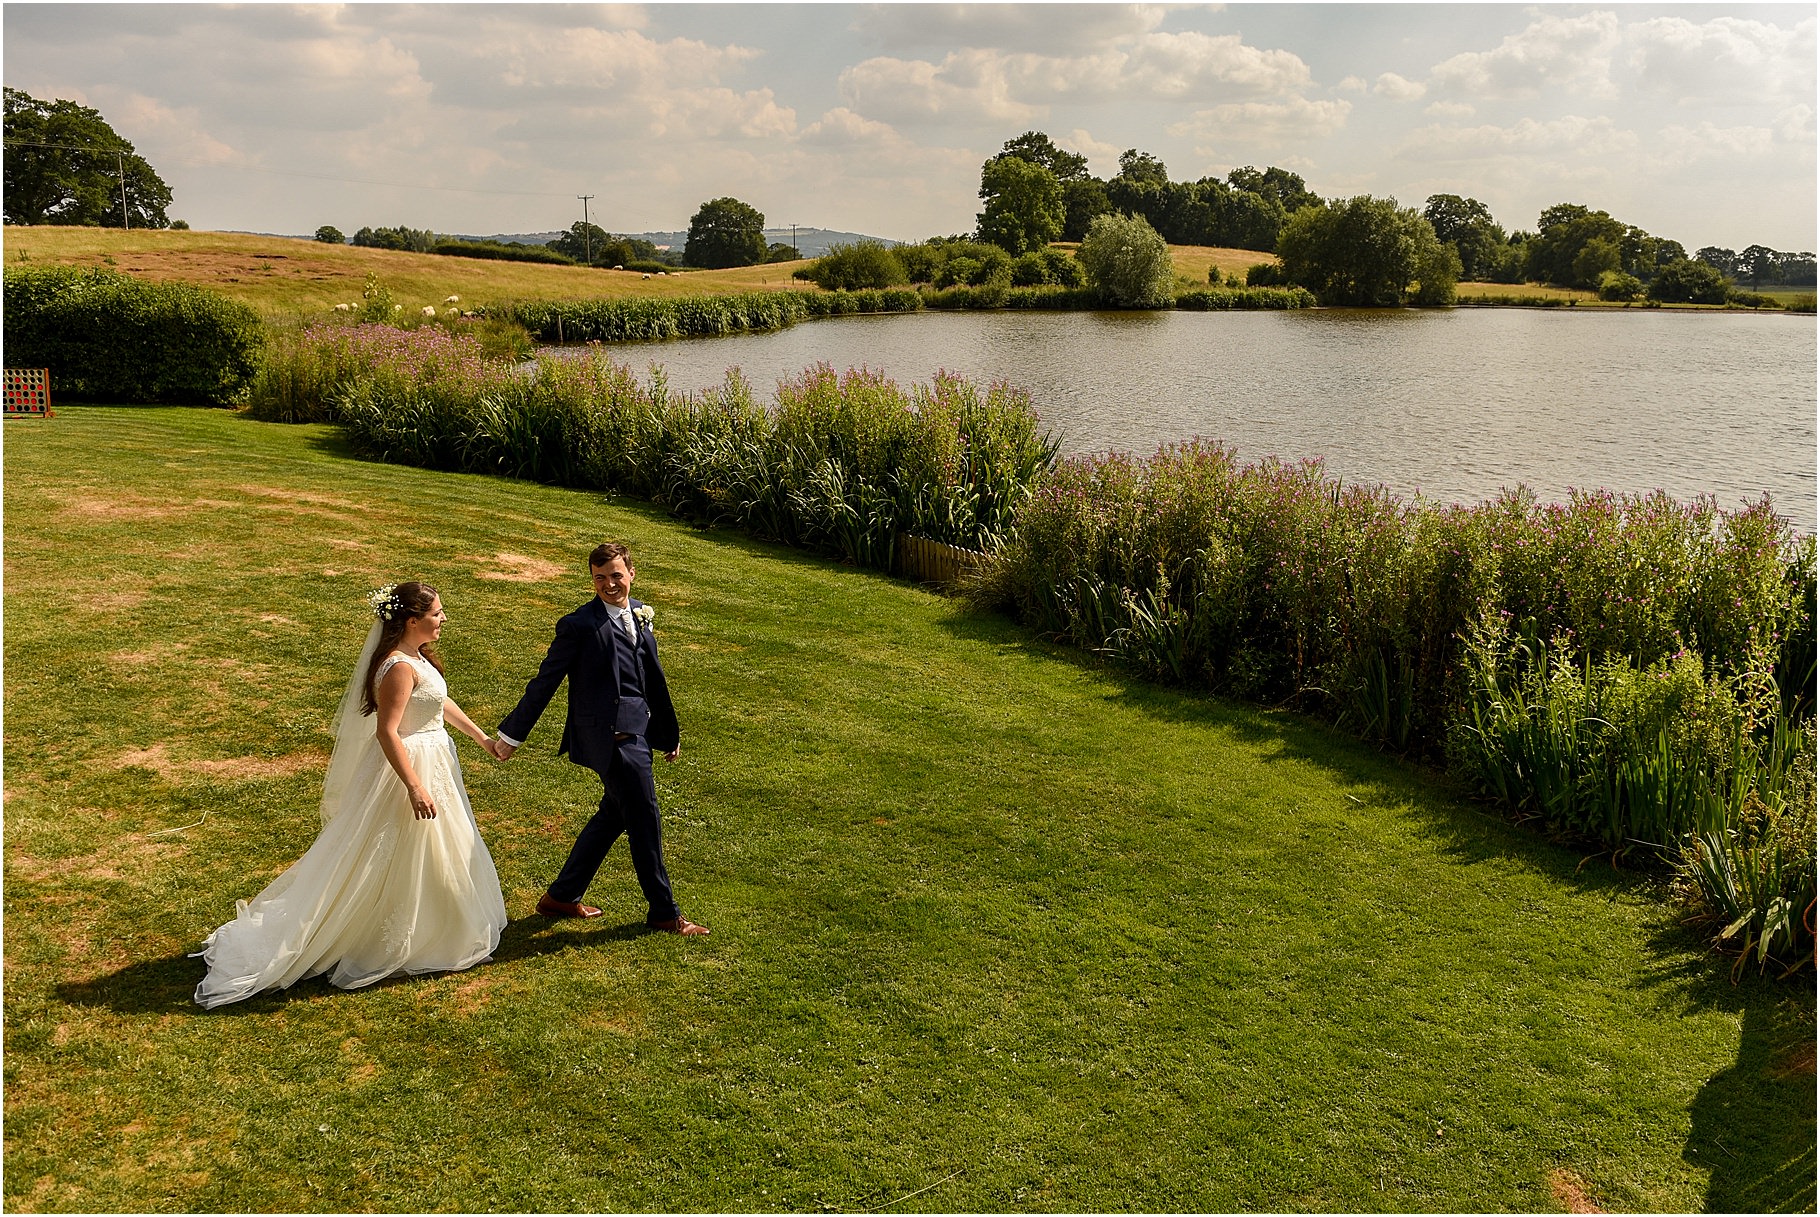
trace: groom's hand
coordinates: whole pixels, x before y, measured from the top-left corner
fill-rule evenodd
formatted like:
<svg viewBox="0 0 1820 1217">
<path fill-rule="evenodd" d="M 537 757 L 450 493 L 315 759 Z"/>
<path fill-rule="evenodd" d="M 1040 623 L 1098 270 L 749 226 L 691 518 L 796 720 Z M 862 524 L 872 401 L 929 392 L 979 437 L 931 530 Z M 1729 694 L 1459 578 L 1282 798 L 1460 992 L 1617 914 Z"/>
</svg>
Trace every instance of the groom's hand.
<svg viewBox="0 0 1820 1217">
<path fill-rule="evenodd" d="M 497 759 L 502 762 L 509 760 L 517 749 L 513 746 L 500 739 L 494 739 L 494 749 Z"/>
<path fill-rule="evenodd" d="M 680 754 L 680 742 L 676 748 L 664 754 L 666 761 L 674 763 L 679 758 Z"/>
</svg>

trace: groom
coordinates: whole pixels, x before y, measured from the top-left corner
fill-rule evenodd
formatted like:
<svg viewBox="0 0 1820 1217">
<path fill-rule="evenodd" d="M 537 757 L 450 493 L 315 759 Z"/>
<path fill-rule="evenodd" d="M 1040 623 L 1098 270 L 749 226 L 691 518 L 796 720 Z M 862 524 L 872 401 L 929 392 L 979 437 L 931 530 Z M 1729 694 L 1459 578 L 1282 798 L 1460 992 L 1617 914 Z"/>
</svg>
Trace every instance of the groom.
<svg viewBox="0 0 1820 1217">
<path fill-rule="evenodd" d="M 538 902 L 537 913 L 552 918 L 601 916 L 601 910 L 579 902 L 613 842 L 626 835 L 637 877 L 649 907 L 646 924 L 652 929 L 687 935 L 708 935 L 708 930 L 683 918 L 675 901 L 662 857 L 661 826 L 652 771 L 653 746 L 673 763 L 680 754 L 679 727 L 650 627 L 651 610 L 629 596 L 635 573 L 627 546 L 608 542 L 596 547 L 587 558 L 596 598 L 559 620 L 550 649 L 519 703 L 498 728 L 502 760 L 510 757 L 528 736 L 564 678 L 568 679 L 567 712 L 559 753 L 599 774 L 605 788 L 598 810 L 581 831 L 559 875 Z"/>
</svg>

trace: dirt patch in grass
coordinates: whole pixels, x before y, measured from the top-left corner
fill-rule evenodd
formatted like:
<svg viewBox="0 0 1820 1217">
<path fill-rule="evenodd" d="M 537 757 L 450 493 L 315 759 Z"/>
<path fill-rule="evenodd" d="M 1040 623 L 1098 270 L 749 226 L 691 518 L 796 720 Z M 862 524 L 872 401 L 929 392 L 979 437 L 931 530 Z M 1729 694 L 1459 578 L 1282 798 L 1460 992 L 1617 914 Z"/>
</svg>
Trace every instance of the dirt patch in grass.
<svg viewBox="0 0 1820 1217">
<path fill-rule="evenodd" d="M 570 571 L 568 566 L 542 559 L 500 551 L 489 558 L 472 555 L 460 555 L 457 560 L 474 563 L 476 567 L 475 577 L 483 580 L 521 582 L 541 582 L 559 578 Z"/>
<path fill-rule="evenodd" d="M 1586 1181 L 1575 1172 L 1566 1168 L 1558 1168 L 1550 1173 L 1548 1180 L 1549 1187 L 1554 1199 L 1570 1213 L 1600 1213 L 1605 1212 L 1591 1198 Z"/>
<path fill-rule="evenodd" d="M 183 515 L 202 509 L 234 508 L 237 504 L 211 499 L 198 499 L 180 503 L 126 491 L 104 494 L 91 492 L 64 497 L 59 501 L 63 514 L 85 519 L 116 521 L 124 519 L 144 521 L 161 520 Z"/>
<path fill-rule="evenodd" d="M 112 767 L 133 767 L 150 769 L 167 781 L 178 784 L 191 777 L 233 781 L 267 780 L 292 776 L 300 772 L 325 767 L 329 755 L 318 749 L 304 749 L 276 757 L 253 756 L 213 759 L 173 759 L 165 743 L 159 742 L 148 748 L 129 750 L 118 757 Z"/>
</svg>

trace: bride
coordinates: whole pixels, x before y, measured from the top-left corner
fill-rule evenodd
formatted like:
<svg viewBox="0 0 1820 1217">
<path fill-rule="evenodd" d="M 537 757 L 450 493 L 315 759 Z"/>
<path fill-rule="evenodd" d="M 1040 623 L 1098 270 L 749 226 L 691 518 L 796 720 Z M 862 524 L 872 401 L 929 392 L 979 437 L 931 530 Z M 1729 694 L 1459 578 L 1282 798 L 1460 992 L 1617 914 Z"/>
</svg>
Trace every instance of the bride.
<svg viewBox="0 0 1820 1217">
<path fill-rule="evenodd" d="M 390 976 L 465 969 L 488 959 L 498 942 L 507 917 L 494 864 L 478 832 L 446 720 L 497 758 L 497 746 L 451 701 L 434 647 L 445 620 L 437 591 L 420 581 L 382 587 L 369 595 L 376 617 L 337 713 L 334 748 L 324 782 L 321 832 L 306 854 L 250 901 L 237 901 L 236 917 L 209 936 L 201 953 L 209 971 L 196 990 L 194 1001 L 210 1009 L 327 972 L 331 984 L 352 990 Z"/>
</svg>

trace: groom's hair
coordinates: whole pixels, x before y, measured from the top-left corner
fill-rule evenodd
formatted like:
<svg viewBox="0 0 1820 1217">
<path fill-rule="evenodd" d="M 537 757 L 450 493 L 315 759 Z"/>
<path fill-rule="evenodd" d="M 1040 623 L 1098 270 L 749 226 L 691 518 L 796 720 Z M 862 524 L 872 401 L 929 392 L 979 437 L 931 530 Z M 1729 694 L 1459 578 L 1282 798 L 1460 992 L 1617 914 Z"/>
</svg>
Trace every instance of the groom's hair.
<svg viewBox="0 0 1820 1217">
<path fill-rule="evenodd" d="M 633 566 L 629 548 L 624 543 L 608 542 L 599 545 L 592 550 L 588 558 L 589 569 L 603 567 L 611 563 L 615 558 L 622 559 L 629 569 Z"/>
</svg>

